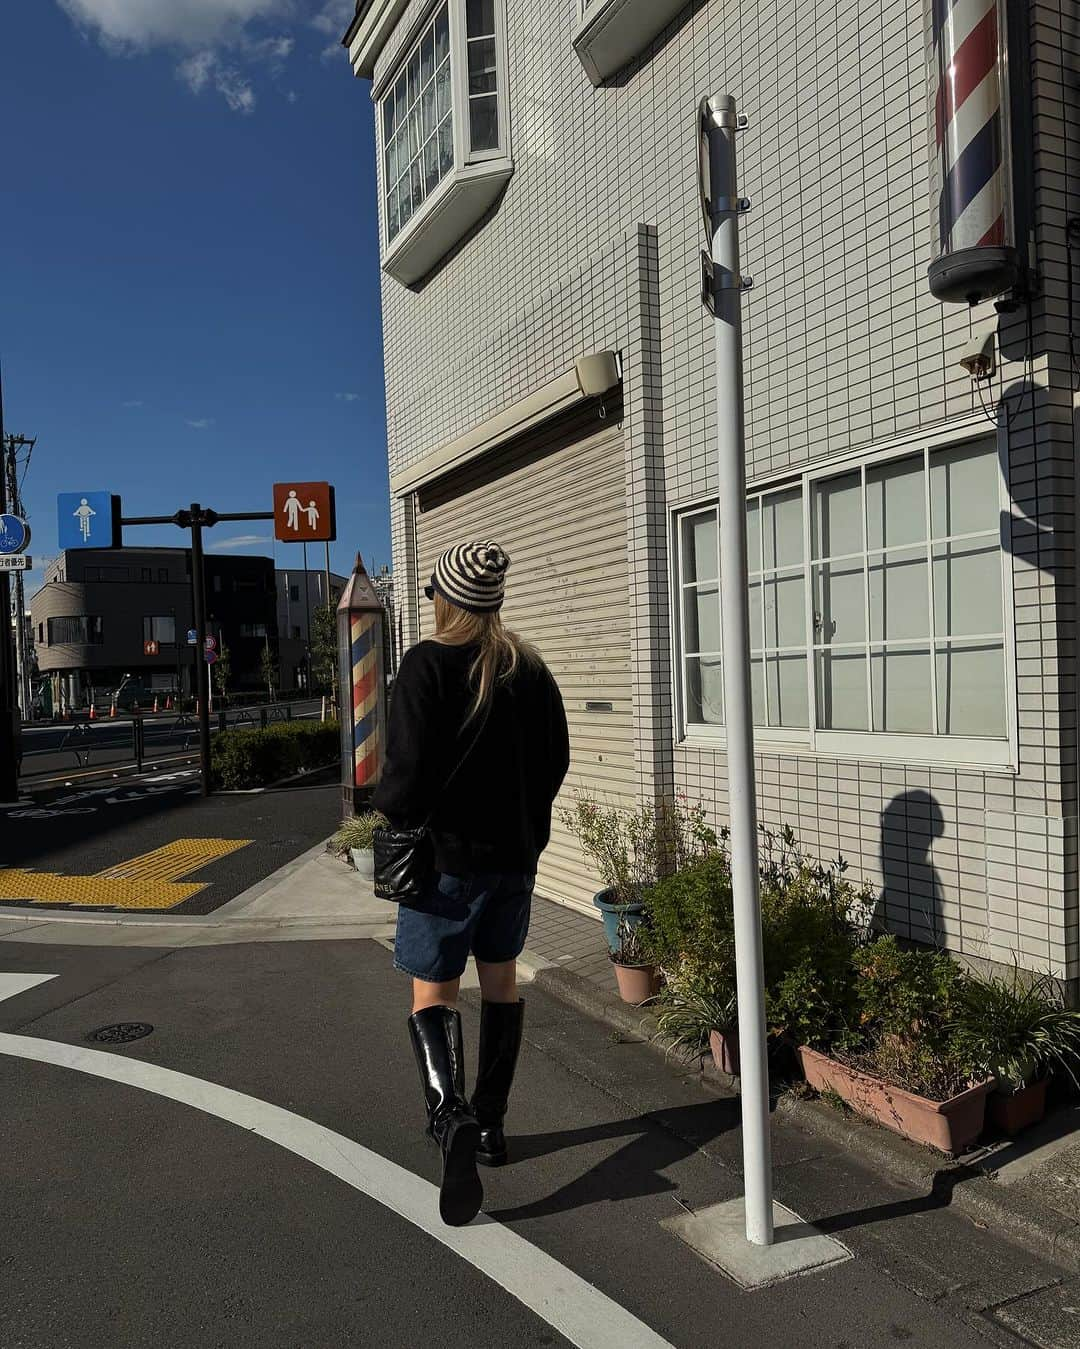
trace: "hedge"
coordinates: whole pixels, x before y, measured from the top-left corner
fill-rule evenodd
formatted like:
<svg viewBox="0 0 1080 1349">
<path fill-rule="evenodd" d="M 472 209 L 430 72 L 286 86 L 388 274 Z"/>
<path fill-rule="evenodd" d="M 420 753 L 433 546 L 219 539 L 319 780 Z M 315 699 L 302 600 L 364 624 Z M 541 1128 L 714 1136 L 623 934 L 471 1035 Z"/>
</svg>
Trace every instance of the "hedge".
<svg viewBox="0 0 1080 1349">
<path fill-rule="evenodd" d="M 214 734 L 211 741 L 211 774 L 214 787 L 220 789 L 242 789 L 264 786 L 302 771 L 325 767 L 339 760 L 340 752 L 339 726 L 336 722 L 293 722 L 280 723 L 263 729 L 234 729 Z"/>
</svg>

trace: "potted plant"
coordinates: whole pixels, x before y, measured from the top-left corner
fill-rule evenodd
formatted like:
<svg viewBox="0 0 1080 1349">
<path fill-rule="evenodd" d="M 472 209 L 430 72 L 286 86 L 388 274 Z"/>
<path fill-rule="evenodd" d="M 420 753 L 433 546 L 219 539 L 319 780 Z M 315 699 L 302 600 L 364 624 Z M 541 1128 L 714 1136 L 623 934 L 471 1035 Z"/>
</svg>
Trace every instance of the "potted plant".
<svg viewBox="0 0 1080 1349">
<path fill-rule="evenodd" d="M 578 793 L 572 806 L 559 811 L 561 823 L 577 837 L 583 852 L 601 878 L 604 887 L 594 896 L 594 904 L 601 912 L 610 952 L 618 951 L 622 926 L 634 927 L 644 920 L 647 893 L 659 878 L 674 874 L 696 857 L 704 856 L 719 846 L 717 836 L 706 823 L 702 806 L 687 807 L 684 798 L 659 798 L 631 810 L 619 806 L 601 804 L 586 793 Z"/>
<path fill-rule="evenodd" d="M 1016 966 L 1006 975 L 970 973 L 965 985 L 964 1022 L 968 1033 L 992 1073 L 995 1084 L 989 1105 L 992 1120 L 1005 1134 L 1012 1135 L 1044 1118 L 1047 1088 L 1051 1071 L 1060 1067 L 1077 1084 L 1075 1069 L 1080 1063 L 1080 1012 L 1066 1009 L 1055 981 L 1049 975 L 1024 972 Z"/>
<path fill-rule="evenodd" d="M 616 949 L 609 954 L 614 967 L 619 991 L 622 1001 L 639 1006 L 656 995 L 659 988 L 658 972 L 654 957 L 649 947 L 647 930 L 644 924 L 621 922 L 618 929 Z"/>
<path fill-rule="evenodd" d="M 373 842 L 375 830 L 387 822 L 379 812 L 367 812 L 345 820 L 331 842 L 339 855 L 349 857 L 359 877 L 366 880 L 374 880 Z"/>
<path fill-rule="evenodd" d="M 893 936 L 882 938 L 855 953 L 849 1025 L 840 1032 L 826 1020 L 818 1023 L 823 1044 L 803 1043 L 797 1052 L 808 1084 L 819 1091 L 836 1093 L 855 1111 L 906 1137 L 954 1156 L 968 1149 L 979 1138 L 985 1119 L 987 1096 L 993 1084 L 977 1045 L 962 1023 L 964 972 L 946 953 L 901 949 Z"/>
<path fill-rule="evenodd" d="M 708 1050 L 717 1069 L 734 1077 L 739 1073 L 736 1000 L 733 969 L 714 964 L 697 969 L 685 968 L 676 975 L 669 975 L 667 984 L 657 999 L 656 1037 L 673 1049 L 682 1049 L 699 1056 Z"/>
</svg>

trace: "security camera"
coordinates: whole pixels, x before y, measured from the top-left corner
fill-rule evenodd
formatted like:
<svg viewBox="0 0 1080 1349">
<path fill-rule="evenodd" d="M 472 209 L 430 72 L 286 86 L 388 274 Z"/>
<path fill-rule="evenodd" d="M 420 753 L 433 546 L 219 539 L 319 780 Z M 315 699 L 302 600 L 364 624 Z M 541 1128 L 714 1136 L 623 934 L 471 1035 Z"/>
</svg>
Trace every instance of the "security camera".
<svg viewBox="0 0 1080 1349">
<path fill-rule="evenodd" d="M 973 380 L 988 380 L 994 375 L 996 368 L 996 350 L 994 329 L 990 328 L 975 333 L 962 350 L 959 362 Z"/>
</svg>

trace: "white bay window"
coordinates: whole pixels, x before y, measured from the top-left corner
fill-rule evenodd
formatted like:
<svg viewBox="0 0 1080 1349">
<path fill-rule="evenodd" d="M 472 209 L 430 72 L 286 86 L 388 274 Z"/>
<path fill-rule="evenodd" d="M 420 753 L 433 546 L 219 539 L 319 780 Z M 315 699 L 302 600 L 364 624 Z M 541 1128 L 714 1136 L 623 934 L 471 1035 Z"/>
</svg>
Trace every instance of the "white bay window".
<svg viewBox="0 0 1080 1349">
<path fill-rule="evenodd" d="M 1007 766 L 1011 761 L 1004 561 L 1001 544 L 1001 481 L 995 441 L 986 439 L 926 446 L 848 468 L 811 470 L 796 483 L 750 493 L 747 503 L 751 676 L 754 718 L 762 742 L 801 744 L 834 754 Z M 721 647 L 717 516 L 712 506 L 683 514 L 677 533 L 682 717 L 686 735 L 716 735 L 723 724 L 723 655 Z"/>
<path fill-rule="evenodd" d="M 400 61 L 377 91 L 383 213 L 384 270 L 409 285 L 424 277 L 486 212 L 511 174 L 503 24 L 503 0 L 443 0 L 427 16 Z"/>
</svg>

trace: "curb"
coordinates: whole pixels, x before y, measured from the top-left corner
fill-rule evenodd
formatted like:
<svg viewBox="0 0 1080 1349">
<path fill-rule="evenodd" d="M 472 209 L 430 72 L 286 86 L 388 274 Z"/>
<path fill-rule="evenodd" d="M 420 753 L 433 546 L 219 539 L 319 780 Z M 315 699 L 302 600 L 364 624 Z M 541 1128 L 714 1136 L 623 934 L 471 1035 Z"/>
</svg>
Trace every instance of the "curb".
<svg viewBox="0 0 1080 1349">
<path fill-rule="evenodd" d="M 1050 1259 L 1074 1273 L 1080 1273 L 1080 1225 L 996 1181 L 986 1161 L 951 1161 L 853 1115 L 843 1114 L 818 1099 L 800 1099 L 786 1092 L 775 1102 L 775 1116 L 857 1158 L 891 1178 L 930 1194 L 979 1225 L 995 1230 L 1037 1257 Z M 737 1079 L 719 1071 L 706 1059 L 666 1049 L 653 1040 L 654 1019 L 561 966 L 536 970 L 533 985 L 594 1019 L 614 1027 L 623 1036 L 646 1045 L 670 1064 L 698 1072 L 715 1092 L 731 1097 L 737 1093 Z"/>
</svg>

